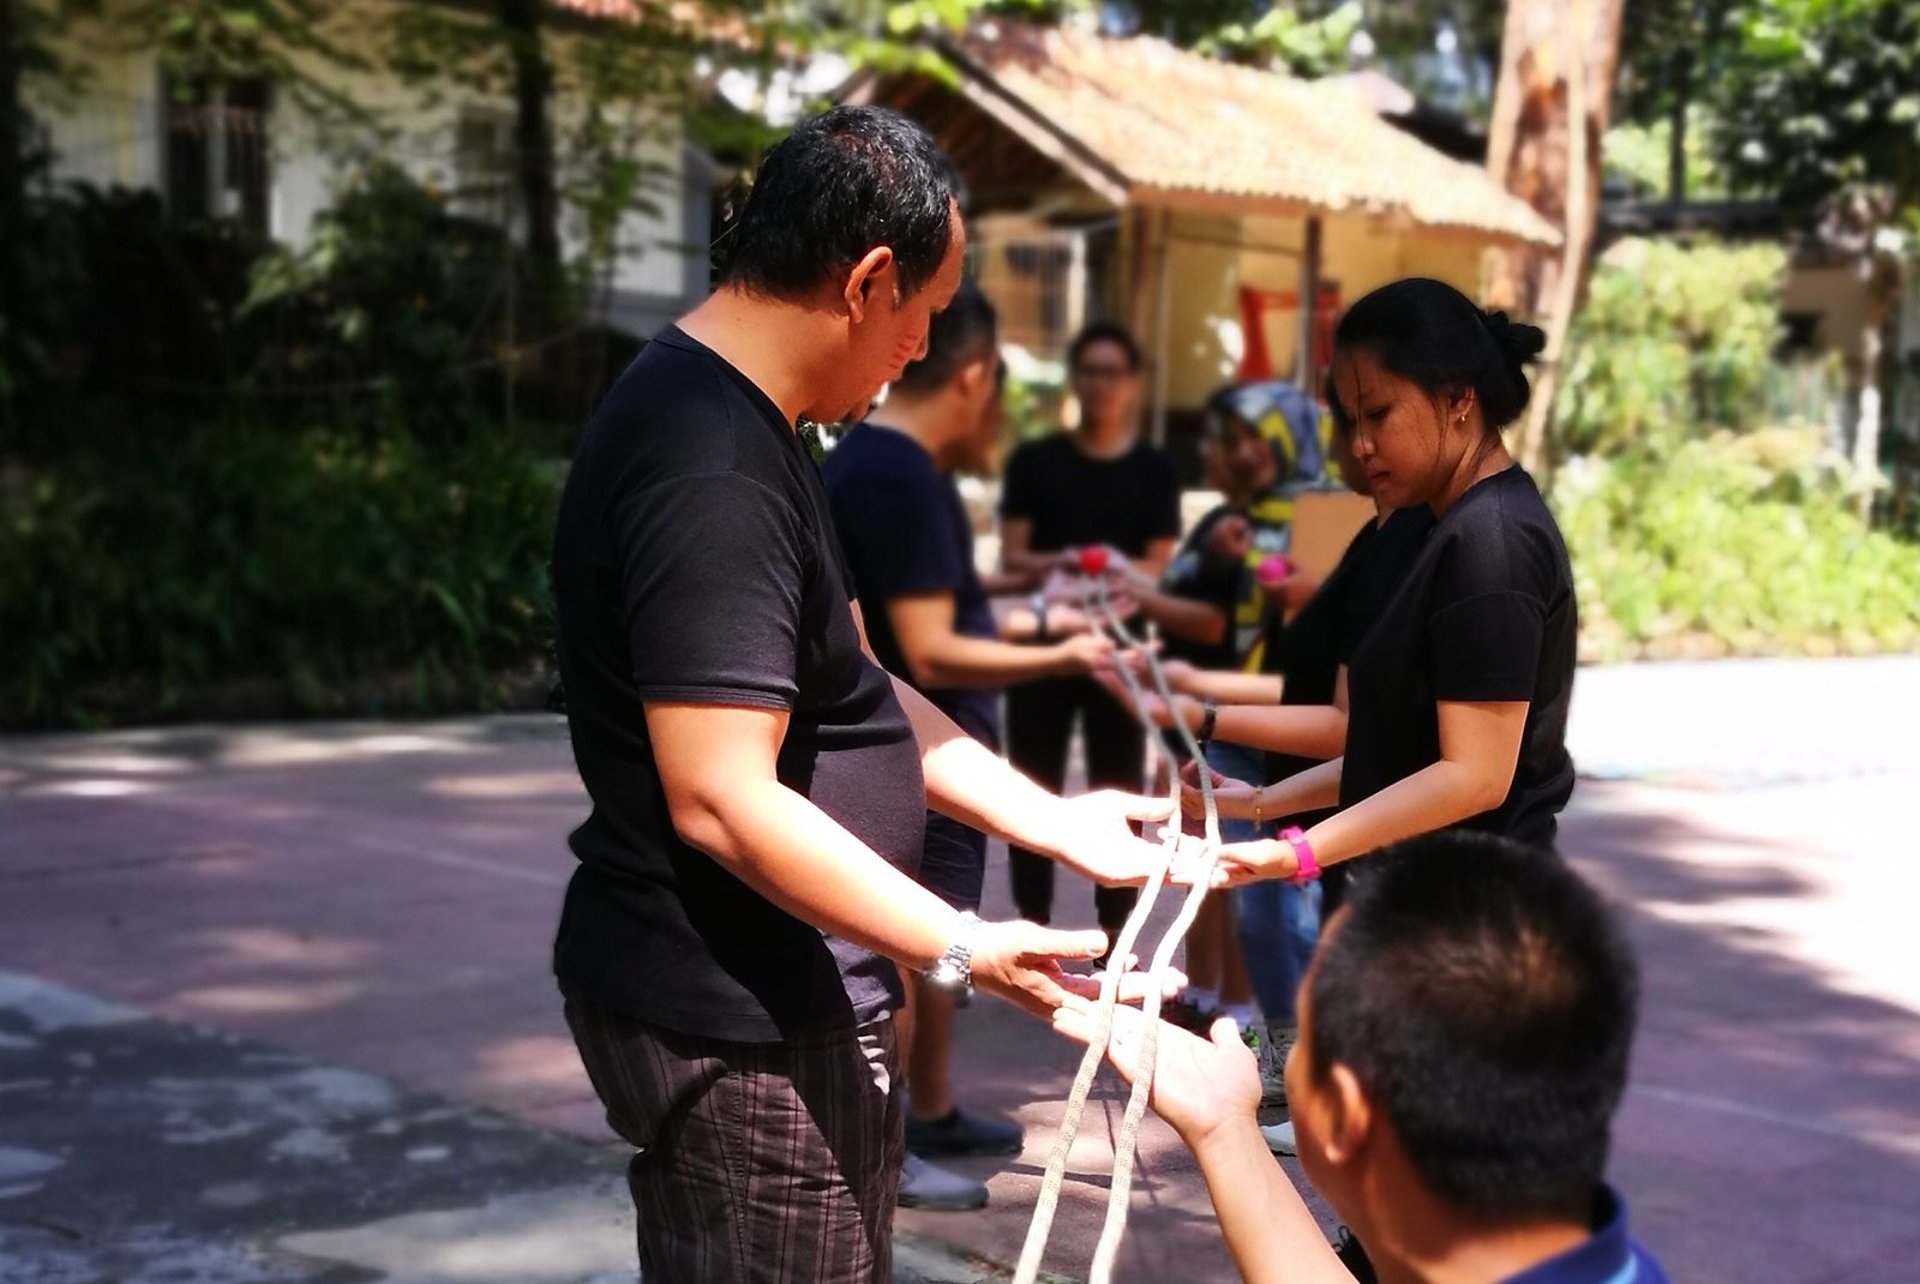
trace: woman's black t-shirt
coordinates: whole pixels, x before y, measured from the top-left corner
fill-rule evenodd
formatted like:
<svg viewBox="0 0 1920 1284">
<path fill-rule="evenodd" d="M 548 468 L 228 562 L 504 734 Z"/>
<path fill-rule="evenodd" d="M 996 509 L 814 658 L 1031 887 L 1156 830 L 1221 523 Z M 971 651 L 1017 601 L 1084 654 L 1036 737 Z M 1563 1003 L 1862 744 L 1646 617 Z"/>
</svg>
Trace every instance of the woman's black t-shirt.
<svg viewBox="0 0 1920 1284">
<path fill-rule="evenodd" d="M 1280 704 L 1290 706 L 1330 705 L 1335 699 L 1339 666 L 1350 663 L 1358 644 L 1384 610 L 1435 524 L 1431 510 L 1422 507 L 1394 511 L 1383 524 L 1369 521 L 1353 539 L 1334 570 L 1292 620 L 1282 627 L 1266 649 L 1264 670 L 1284 675 Z M 1317 764 L 1319 760 L 1272 752 L 1267 757 L 1268 780 L 1279 781 Z M 1305 828 L 1332 813 L 1329 809 L 1294 817 L 1288 822 Z"/>
<path fill-rule="evenodd" d="M 1347 808 L 1440 760 L 1436 701 L 1528 701 L 1529 707 L 1511 788 L 1499 806 L 1461 823 L 1462 827 L 1496 833 L 1539 847 L 1552 847 L 1559 813 L 1570 796 L 1575 775 L 1564 741 L 1576 656 L 1576 607 L 1568 555 L 1557 527 L 1530 475 L 1515 466 L 1476 483 L 1439 519 L 1393 598 L 1352 655 L 1349 671 L 1349 726 L 1339 806 Z"/>
</svg>

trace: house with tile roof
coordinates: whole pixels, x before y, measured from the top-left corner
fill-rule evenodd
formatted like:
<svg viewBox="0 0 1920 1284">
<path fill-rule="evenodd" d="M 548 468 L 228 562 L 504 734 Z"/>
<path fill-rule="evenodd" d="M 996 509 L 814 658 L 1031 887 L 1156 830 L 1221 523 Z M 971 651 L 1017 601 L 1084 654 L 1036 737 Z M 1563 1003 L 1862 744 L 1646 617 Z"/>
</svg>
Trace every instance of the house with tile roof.
<svg viewBox="0 0 1920 1284">
<path fill-rule="evenodd" d="M 128 46 L 114 37 L 111 2 L 103 22 L 79 26 L 61 60 L 85 75 L 33 104 L 54 157 L 51 181 L 157 191 L 173 216 L 186 220 L 212 215 L 235 218 L 257 232 L 295 247 L 305 244 L 317 219 L 370 156 L 390 160 L 447 197 L 457 212 L 512 227 L 518 198 L 512 170 L 513 104 L 504 86 L 465 83 L 409 85 L 381 57 L 395 5 L 451 0 L 340 0 L 326 21 L 329 38 L 357 58 L 354 67 L 296 53 L 299 69 L 360 106 L 384 131 L 379 139 L 336 137 L 277 86 L 258 78 L 196 88 L 171 84 L 156 51 Z M 635 156 L 648 175 L 644 200 L 625 212 L 605 292 L 605 323 L 644 338 L 706 295 L 716 167 L 688 138 L 681 120 L 648 121 Z M 630 17 L 639 2 L 673 18 L 693 18 L 696 7 L 677 0 L 550 0 L 554 43 L 590 39 L 600 23 Z M 557 136 L 579 122 L 583 105 L 561 89 L 549 106 Z M 562 248 L 570 259 L 585 245 L 585 227 L 576 210 L 562 211 Z"/>
<path fill-rule="evenodd" d="M 1116 38 L 1070 25 L 1055 27 L 994 18 L 935 42 L 950 74 L 867 74 L 847 85 L 843 99 L 888 104 L 921 121 L 952 155 L 969 184 L 978 280 L 1001 308 L 1008 339 L 1045 361 L 1087 318 L 1108 317 L 1128 322 L 1152 356 L 1150 422 L 1160 436 L 1192 424 L 1208 393 L 1235 378 L 1303 376 L 1317 387 L 1338 308 L 1378 285 L 1408 275 L 1433 275 L 1477 295 L 1486 250 L 1502 243 L 1558 244 L 1559 232 L 1475 165 L 1449 156 L 1384 119 L 1362 85 L 1347 78 L 1316 82 L 1206 58 L 1148 36 Z"/>
</svg>

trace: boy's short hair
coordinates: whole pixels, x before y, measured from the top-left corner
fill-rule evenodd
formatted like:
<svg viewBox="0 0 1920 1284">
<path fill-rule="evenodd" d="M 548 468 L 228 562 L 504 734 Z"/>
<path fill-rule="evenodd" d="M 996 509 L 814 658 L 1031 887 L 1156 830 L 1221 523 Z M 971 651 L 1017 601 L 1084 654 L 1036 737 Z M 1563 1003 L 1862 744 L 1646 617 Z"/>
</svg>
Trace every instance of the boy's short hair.
<svg viewBox="0 0 1920 1284">
<path fill-rule="evenodd" d="M 947 307 L 932 318 L 928 334 L 928 350 L 924 357 L 908 365 L 895 382 L 896 389 L 911 395 L 924 395 L 945 386 L 967 362 L 992 354 L 997 342 L 997 317 L 993 306 L 973 282 L 962 284 Z"/>
<path fill-rule="evenodd" d="M 1097 343 L 1110 343 L 1122 349 L 1130 373 L 1139 373 L 1143 366 L 1143 354 L 1138 342 L 1126 327 L 1116 322 L 1103 320 L 1087 324 L 1071 339 L 1067 352 L 1067 367 L 1069 375 L 1077 370 L 1087 349 Z"/>
<path fill-rule="evenodd" d="M 1637 1010 L 1638 975 L 1631 949 L 1601 897 L 1557 855 L 1485 834 L 1449 831 L 1411 839 L 1368 858 L 1356 871 L 1344 913 L 1322 947 L 1309 979 L 1309 1050 L 1317 1076 L 1345 1063 L 1390 1121 L 1415 1170 L 1432 1193 L 1466 1215 L 1503 1220 L 1582 1209 L 1606 1170 L 1613 1114 L 1624 1091 Z"/>
</svg>

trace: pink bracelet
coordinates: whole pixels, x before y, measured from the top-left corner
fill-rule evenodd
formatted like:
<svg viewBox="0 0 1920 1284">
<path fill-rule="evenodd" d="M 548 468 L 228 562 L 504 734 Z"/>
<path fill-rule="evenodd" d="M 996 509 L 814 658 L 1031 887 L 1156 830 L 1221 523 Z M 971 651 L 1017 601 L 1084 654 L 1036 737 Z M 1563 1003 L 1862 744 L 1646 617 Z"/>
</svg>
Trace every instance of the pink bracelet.
<svg viewBox="0 0 1920 1284">
<path fill-rule="evenodd" d="M 1303 885 L 1319 877 L 1321 867 L 1311 845 L 1302 829 L 1297 826 L 1289 826 L 1281 831 L 1280 838 L 1291 845 L 1295 853 L 1297 866 L 1295 875 L 1289 880 L 1296 885 Z"/>
</svg>

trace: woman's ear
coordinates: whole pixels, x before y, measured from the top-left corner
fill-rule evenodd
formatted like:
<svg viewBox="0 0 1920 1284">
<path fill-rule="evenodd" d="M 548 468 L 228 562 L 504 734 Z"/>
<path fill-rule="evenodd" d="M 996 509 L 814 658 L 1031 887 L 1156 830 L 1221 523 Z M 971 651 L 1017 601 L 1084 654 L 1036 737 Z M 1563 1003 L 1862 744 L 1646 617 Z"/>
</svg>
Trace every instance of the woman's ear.
<svg viewBox="0 0 1920 1284">
<path fill-rule="evenodd" d="M 1446 407 L 1446 419 L 1451 426 L 1464 426 L 1477 406 L 1477 390 L 1470 384 L 1465 386 L 1449 390 L 1447 394 Z"/>
</svg>

